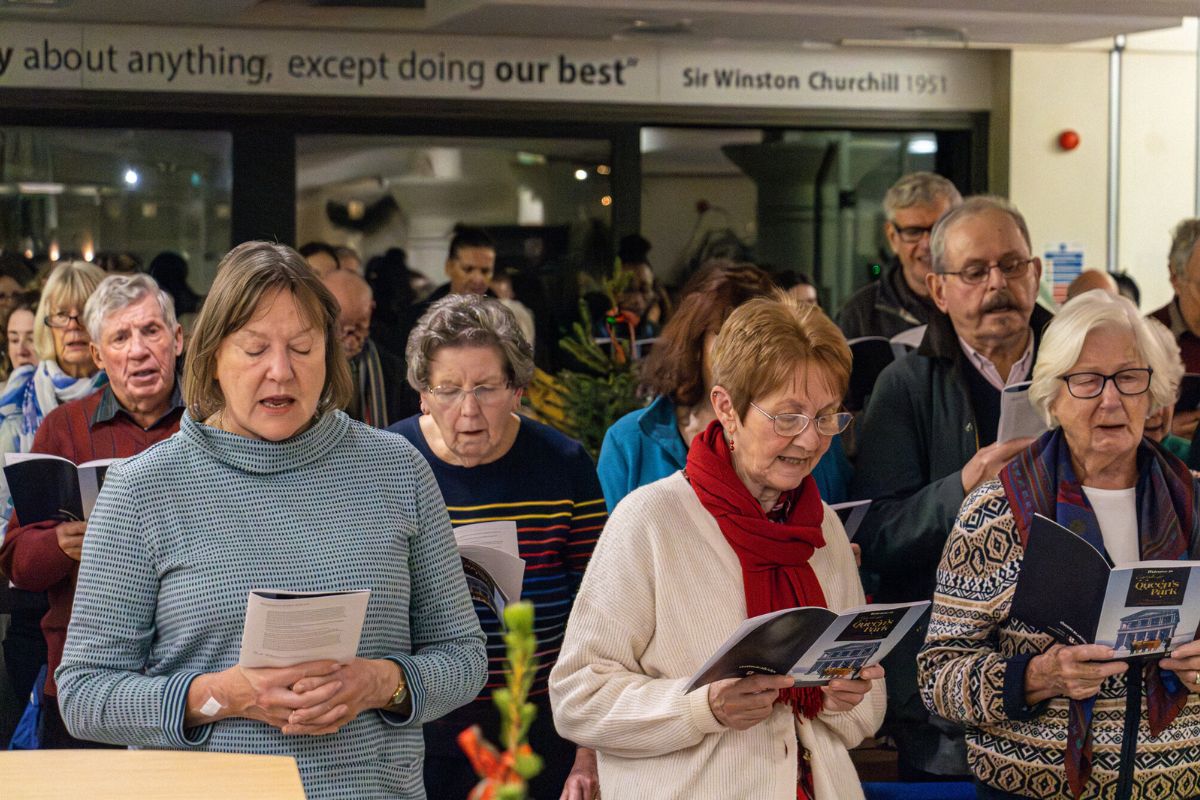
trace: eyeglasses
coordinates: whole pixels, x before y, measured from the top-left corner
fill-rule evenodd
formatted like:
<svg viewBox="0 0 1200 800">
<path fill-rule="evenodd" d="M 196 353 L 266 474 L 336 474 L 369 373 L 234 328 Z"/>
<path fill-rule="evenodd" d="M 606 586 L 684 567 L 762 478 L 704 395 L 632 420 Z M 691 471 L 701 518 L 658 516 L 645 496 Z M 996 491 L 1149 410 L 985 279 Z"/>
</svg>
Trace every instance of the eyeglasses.
<svg viewBox="0 0 1200 800">
<path fill-rule="evenodd" d="M 772 421 L 774 432 L 781 437 L 792 438 L 801 434 L 806 430 L 810 421 L 815 421 L 817 431 L 820 435 L 831 437 L 844 431 L 852 421 L 852 413 L 842 412 L 812 417 L 803 414 L 789 413 L 774 415 L 770 414 L 751 401 L 751 406 Z"/>
<path fill-rule="evenodd" d="M 909 226 L 901 227 L 894 221 L 890 221 L 891 226 L 901 240 L 906 243 L 911 244 L 918 243 L 925 235 L 931 235 L 932 230 L 932 226 Z"/>
<path fill-rule="evenodd" d="M 1149 388 L 1153 368 L 1129 368 L 1106 375 L 1093 372 L 1081 372 L 1063 375 L 1059 378 L 1066 383 L 1069 393 L 1077 399 L 1090 399 L 1100 396 L 1103 392 L 1106 384 L 1111 381 L 1121 395 L 1134 396 L 1145 393 Z"/>
<path fill-rule="evenodd" d="M 82 314 L 76 314 L 72 315 L 61 312 L 57 312 L 44 316 L 44 323 L 51 328 L 67 328 L 73 321 L 83 328 Z"/>
<path fill-rule="evenodd" d="M 939 274 L 946 275 L 957 275 L 965 284 L 976 285 L 986 281 L 992 269 L 999 269 L 1003 277 L 1007 280 L 1011 280 L 1023 277 L 1036 258 L 1023 258 L 1015 257 L 996 262 L 977 262 L 971 263 L 959 271 L 945 271 Z"/>
<path fill-rule="evenodd" d="M 473 395 L 477 403 L 481 406 L 496 406 L 506 401 L 510 395 L 510 387 L 507 383 L 503 385 L 479 385 L 470 390 L 451 385 L 441 385 L 427 388 L 427 392 L 434 400 L 444 407 L 451 407 L 461 403 L 467 394 Z"/>
</svg>

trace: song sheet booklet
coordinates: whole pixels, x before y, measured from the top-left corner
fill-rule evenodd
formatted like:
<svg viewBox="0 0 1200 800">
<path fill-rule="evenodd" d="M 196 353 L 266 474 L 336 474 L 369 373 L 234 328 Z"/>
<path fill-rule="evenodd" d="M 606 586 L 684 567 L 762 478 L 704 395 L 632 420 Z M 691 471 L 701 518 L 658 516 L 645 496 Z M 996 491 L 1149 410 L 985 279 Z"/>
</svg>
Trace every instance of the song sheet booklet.
<svg viewBox="0 0 1200 800">
<path fill-rule="evenodd" d="M 1059 642 L 1070 645 L 1099 643 L 1116 650 L 1115 660 L 1139 657 L 1162 657 L 1175 648 L 1194 639 L 1200 626 L 1200 561 L 1171 560 L 1134 562 L 1111 566 L 1106 556 L 1082 537 L 1042 515 L 1034 515 L 1009 612 L 1012 619 L 1053 636 Z"/>
<path fill-rule="evenodd" d="M 510 520 L 499 520 L 459 526 L 453 530 L 471 597 L 491 610 L 503 626 L 503 611 L 507 604 L 520 599 L 526 562 L 519 555 L 516 523 Z"/>
<path fill-rule="evenodd" d="M 319 592 L 296 592 L 281 590 L 251 590 L 248 597 L 239 664 L 246 667 L 285 667 L 310 661 L 331 659 L 341 664 L 349 663 L 356 657 L 370 594 L 370 590 L 354 590 Z"/>
<path fill-rule="evenodd" d="M 61 456 L 33 453 L 6 453 L 4 473 L 9 487 L 16 515 L 22 525 L 48 521 L 84 521 L 90 516 L 109 466 L 120 459 L 100 459 L 77 465 Z"/>
<path fill-rule="evenodd" d="M 781 610 L 747 619 L 699 669 L 684 688 L 685 693 L 718 680 L 757 674 L 791 674 L 797 686 L 820 686 L 836 678 L 855 678 L 864 667 L 876 664 L 908 634 L 930 606 L 929 600 L 897 604 L 871 604 L 850 609 L 839 614 L 826 608 L 802 607 Z"/>
</svg>

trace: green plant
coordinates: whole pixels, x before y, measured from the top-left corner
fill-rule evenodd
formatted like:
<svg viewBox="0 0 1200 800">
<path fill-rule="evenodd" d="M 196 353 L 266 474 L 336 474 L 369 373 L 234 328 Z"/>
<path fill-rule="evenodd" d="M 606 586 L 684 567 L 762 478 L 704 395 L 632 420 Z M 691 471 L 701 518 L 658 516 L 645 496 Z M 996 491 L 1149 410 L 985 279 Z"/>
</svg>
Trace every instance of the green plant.
<svg viewBox="0 0 1200 800">
<path fill-rule="evenodd" d="M 643 405 L 637 396 L 638 363 L 634 356 L 634 321 L 618 308 L 616 298 L 632 280 L 632 274 L 621 269 L 618 262 L 612 275 L 604 280 L 601 287 L 610 302 L 604 322 L 612 340 L 608 351 L 596 343 L 593 320 L 586 303 L 580 300 L 580 319 L 571 325 L 571 334 L 560 339 L 559 345 L 583 368 L 579 370 L 562 370 L 555 376 L 537 372 L 528 393 L 530 404 L 539 419 L 582 443 L 593 459 L 597 459 L 605 433 L 616 420 Z"/>
<path fill-rule="evenodd" d="M 468 800 L 524 800 L 527 795 L 527 782 L 542 771 L 543 763 L 541 757 L 534 753 L 527 742 L 528 732 L 536 716 L 537 707 L 527 699 L 537 667 L 536 650 L 537 640 L 533 632 L 534 612 L 533 605 L 525 600 L 507 606 L 504 612 L 506 652 L 507 656 L 505 668 L 506 686 L 493 691 L 493 701 L 500 713 L 500 742 L 505 750 L 501 751 L 484 739 L 478 726 L 473 726 L 459 734 L 458 741 L 481 780 L 472 791 Z"/>
</svg>

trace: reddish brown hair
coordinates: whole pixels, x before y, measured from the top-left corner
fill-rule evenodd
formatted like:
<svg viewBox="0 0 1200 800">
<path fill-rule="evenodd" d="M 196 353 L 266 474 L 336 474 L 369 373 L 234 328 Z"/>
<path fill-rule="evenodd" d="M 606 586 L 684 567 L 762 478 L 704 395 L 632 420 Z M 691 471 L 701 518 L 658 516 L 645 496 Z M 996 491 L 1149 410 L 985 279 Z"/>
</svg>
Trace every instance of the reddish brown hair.
<svg viewBox="0 0 1200 800">
<path fill-rule="evenodd" d="M 744 419 L 751 401 L 781 389 L 792 380 L 798 366 L 819 367 L 825 371 L 829 387 L 840 400 L 846 392 L 851 368 L 851 352 L 841 331 L 817 306 L 803 303 L 792 295 L 777 290 L 771 297 L 752 299 L 732 312 L 720 330 L 712 360 L 713 381 L 727 390 L 739 419 Z"/>
<path fill-rule="evenodd" d="M 725 320 L 735 308 L 748 300 L 768 294 L 774 287 L 769 275 L 752 264 L 721 260 L 707 261 L 686 285 L 678 307 L 643 365 L 641 378 L 643 391 L 653 395 L 668 395 L 677 405 L 692 406 L 703 398 L 705 391 L 702 369 L 703 357 L 702 349 L 706 335 L 717 333 Z"/>
</svg>

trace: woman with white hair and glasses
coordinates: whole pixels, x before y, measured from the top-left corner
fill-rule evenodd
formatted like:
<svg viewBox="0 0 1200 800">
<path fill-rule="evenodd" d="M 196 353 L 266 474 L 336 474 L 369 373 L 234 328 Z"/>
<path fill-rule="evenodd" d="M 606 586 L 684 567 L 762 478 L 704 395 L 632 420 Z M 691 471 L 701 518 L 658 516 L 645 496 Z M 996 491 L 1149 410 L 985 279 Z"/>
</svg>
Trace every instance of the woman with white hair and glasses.
<svg viewBox="0 0 1200 800">
<path fill-rule="evenodd" d="M 928 636 L 918 661 L 924 703 L 940 715 L 965 724 L 969 759 L 980 798 L 1074 798 L 1197 797 L 1200 787 L 1200 641 L 1177 646 L 1160 661 L 1112 661 L 1113 651 L 1100 644 L 1066 646 L 1008 617 L 1032 516 L 1042 514 L 1083 537 L 1116 564 L 1139 560 L 1200 559 L 1200 491 L 1183 462 L 1142 435 L 1149 409 L 1174 402 L 1176 360 L 1129 301 L 1095 289 L 1068 302 L 1047 328 L 1033 373 L 1030 399 L 1052 429 L 966 498 L 942 555 Z"/>
<path fill-rule="evenodd" d="M 596 787 L 593 754 L 559 738 L 554 729 L 547 692 L 547 678 L 556 661 L 573 600 L 607 514 L 595 467 L 582 445 L 547 426 L 517 414 L 521 397 L 533 374 L 532 346 L 524 337 L 512 312 L 497 300 L 471 294 L 451 294 L 432 305 L 412 330 L 406 351 L 409 383 L 419 392 L 422 412 L 388 428 L 405 436 L 430 463 L 454 527 L 481 522 L 511 522 L 525 569 L 521 598 L 534 602 L 539 664 L 529 697 L 539 710 L 529 735 L 533 749 L 545 759 L 545 771 L 530 783 L 532 796 L 590 800 Z M 457 734 L 474 723 L 495 731 L 499 718 L 491 699 L 491 689 L 503 685 L 504 641 L 499 619 L 484 603 L 475 605 L 488 640 L 489 679 L 478 699 L 426 727 L 425 783 L 429 797 L 465 797 L 477 781 L 456 741 Z"/>
</svg>

